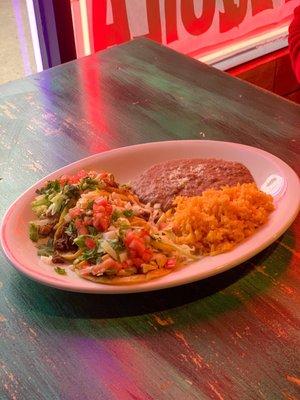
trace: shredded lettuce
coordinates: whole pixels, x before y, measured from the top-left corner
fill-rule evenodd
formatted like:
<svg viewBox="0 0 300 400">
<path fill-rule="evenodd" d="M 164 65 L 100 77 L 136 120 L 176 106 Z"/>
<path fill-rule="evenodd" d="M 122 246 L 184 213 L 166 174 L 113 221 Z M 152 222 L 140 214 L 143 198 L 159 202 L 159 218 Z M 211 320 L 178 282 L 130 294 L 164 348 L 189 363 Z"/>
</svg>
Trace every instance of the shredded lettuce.
<svg viewBox="0 0 300 400">
<path fill-rule="evenodd" d="M 74 243 L 81 249 L 85 249 L 86 248 L 85 239 L 90 236 L 86 235 L 79 235 L 78 237 L 74 239 Z"/>
<path fill-rule="evenodd" d="M 109 255 L 115 260 L 118 260 L 118 255 L 117 253 L 108 241 L 104 240 L 102 240 L 101 243 L 101 248 Z"/>
<path fill-rule="evenodd" d="M 96 261 L 99 257 L 99 255 L 97 251 L 97 248 L 93 248 L 95 249 L 90 249 L 83 252 L 81 256 L 82 260 L 92 260 Z"/>
<path fill-rule="evenodd" d="M 48 257 L 52 255 L 53 255 L 54 251 L 53 244 L 53 239 L 50 238 L 46 244 L 42 244 L 38 246 L 38 250 L 37 252 L 39 256 L 43 256 Z"/>
<path fill-rule="evenodd" d="M 52 214 L 53 215 L 54 215 L 62 210 L 66 203 L 67 197 L 61 192 L 59 192 L 52 197 L 52 196 L 50 196 L 50 200 L 51 204 L 48 209 L 47 212 Z"/>
<path fill-rule="evenodd" d="M 47 196 L 43 195 L 40 195 L 36 197 L 36 199 L 31 203 L 32 211 L 39 217 L 40 217 L 47 212 L 47 210 L 51 203 Z"/>
<path fill-rule="evenodd" d="M 38 195 L 32 203 L 32 211 L 39 217 L 45 214 L 49 214 L 54 215 L 61 212 L 67 204 L 71 201 L 76 202 L 80 196 L 80 192 L 79 188 L 75 185 L 66 185 L 62 188 L 58 180 L 53 181 L 49 181 L 42 189 L 35 191 Z"/>
</svg>

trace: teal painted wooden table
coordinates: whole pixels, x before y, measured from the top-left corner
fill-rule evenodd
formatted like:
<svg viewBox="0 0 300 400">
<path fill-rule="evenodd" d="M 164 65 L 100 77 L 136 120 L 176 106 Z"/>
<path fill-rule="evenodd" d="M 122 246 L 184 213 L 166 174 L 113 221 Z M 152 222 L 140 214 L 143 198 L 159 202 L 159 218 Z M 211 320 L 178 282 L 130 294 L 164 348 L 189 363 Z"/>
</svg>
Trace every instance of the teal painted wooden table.
<svg viewBox="0 0 300 400">
<path fill-rule="evenodd" d="M 248 262 L 216 277 L 185 286 L 152 293 L 116 296 L 90 295 L 63 292 L 40 285 L 22 276 L 0 254 L 0 399 L 81 399 L 214 399 L 218 400 L 277 399 L 295 400 L 299 398 L 300 381 L 299 340 L 300 315 L 299 270 L 300 246 L 298 218 L 288 231 L 270 247 Z M 300 107 L 146 40 L 141 39 L 0 87 L 0 196 L 1 216 L 13 200 L 30 185 L 52 171 L 80 158 L 112 148 L 144 142 L 177 139 L 208 139 L 233 141 L 260 147 L 280 157 L 299 173 L 299 152 Z"/>
</svg>

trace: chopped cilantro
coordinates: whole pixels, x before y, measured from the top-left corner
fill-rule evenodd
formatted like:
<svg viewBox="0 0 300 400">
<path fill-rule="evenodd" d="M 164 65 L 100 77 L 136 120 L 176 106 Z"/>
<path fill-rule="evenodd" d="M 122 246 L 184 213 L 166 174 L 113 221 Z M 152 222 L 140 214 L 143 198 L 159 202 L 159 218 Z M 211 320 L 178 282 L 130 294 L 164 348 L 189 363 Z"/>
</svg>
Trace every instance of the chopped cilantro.
<svg viewBox="0 0 300 400">
<path fill-rule="evenodd" d="M 96 235 L 98 234 L 98 230 L 93 226 L 88 226 L 87 228 L 90 235 Z"/>
<path fill-rule="evenodd" d="M 60 184 L 58 180 L 53 180 L 55 181 L 48 181 L 46 185 L 40 189 L 37 189 L 36 192 L 38 194 L 48 194 L 48 195 L 54 192 L 59 192 L 60 190 Z"/>
<path fill-rule="evenodd" d="M 87 203 L 86 209 L 89 210 L 91 210 L 93 208 L 94 200 L 89 200 Z"/>
<path fill-rule="evenodd" d="M 116 210 L 114 210 L 111 217 L 112 222 L 114 222 L 119 218 L 121 217 L 122 213 L 120 211 Z"/>
<path fill-rule="evenodd" d="M 132 217 L 134 213 L 133 210 L 126 210 L 122 211 L 122 212 L 118 210 L 114 210 L 114 211 L 111 218 L 113 222 L 117 221 L 118 219 L 119 218 L 123 216 L 128 218 Z"/>
<path fill-rule="evenodd" d="M 114 250 L 118 253 L 119 253 L 125 250 L 125 247 L 123 241 L 119 239 L 114 239 L 116 240 L 110 240 L 109 243 Z"/>
<path fill-rule="evenodd" d="M 80 185 L 80 189 L 83 190 L 94 190 L 97 188 L 101 187 L 102 185 L 99 181 L 95 179 L 90 177 L 85 177 L 87 178 L 83 178 Z"/>
<path fill-rule="evenodd" d="M 66 185 L 63 189 L 63 193 L 70 199 L 75 199 L 77 200 L 80 196 L 80 191 L 78 187 L 74 185 Z"/>
<path fill-rule="evenodd" d="M 78 263 L 82 261 L 88 261 L 93 264 L 97 264 L 101 262 L 102 260 L 102 254 L 99 254 L 97 248 L 93 248 L 95 249 L 86 249 L 75 261 L 75 263 Z"/>
<path fill-rule="evenodd" d="M 133 216 L 134 213 L 133 210 L 127 210 L 123 211 L 123 214 L 124 216 L 129 218 Z"/>
<path fill-rule="evenodd" d="M 82 257 L 83 260 L 94 260 L 98 258 L 97 248 L 93 248 L 95 249 L 90 249 L 83 252 Z"/>
<path fill-rule="evenodd" d="M 76 234 L 77 231 L 76 230 L 75 226 L 73 222 L 70 222 L 68 226 L 65 230 L 65 232 L 68 236 L 72 236 Z"/>
<path fill-rule="evenodd" d="M 65 269 L 58 266 L 54 268 L 55 272 L 61 275 L 67 275 L 67 273 Z"/>
</svg>

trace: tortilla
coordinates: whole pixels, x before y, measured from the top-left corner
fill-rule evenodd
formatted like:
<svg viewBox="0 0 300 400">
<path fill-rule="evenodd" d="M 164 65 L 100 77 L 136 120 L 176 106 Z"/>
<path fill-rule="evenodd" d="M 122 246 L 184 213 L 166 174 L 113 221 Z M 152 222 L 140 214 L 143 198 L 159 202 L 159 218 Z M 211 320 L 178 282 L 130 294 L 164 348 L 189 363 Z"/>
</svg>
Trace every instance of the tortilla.
<svg viewBox="0 0 300 400">
<path fill-rule="evenodd" d="M 173 271 L 172 269 L 161 268 L 156 270 L 150 271 L 145 274 L 136 274 L 128 276 L 120 277 L 122 276 L 107 277 L 109 276 L 93 276 L 89 275 L 85 276 L 80 275 L 78 270 L 75 272 L 82 278 L 98 283 L 113 285 L 123 285 L 140 283 L 144 283 L 149 281 L 166 275 Z"/>
</svg>

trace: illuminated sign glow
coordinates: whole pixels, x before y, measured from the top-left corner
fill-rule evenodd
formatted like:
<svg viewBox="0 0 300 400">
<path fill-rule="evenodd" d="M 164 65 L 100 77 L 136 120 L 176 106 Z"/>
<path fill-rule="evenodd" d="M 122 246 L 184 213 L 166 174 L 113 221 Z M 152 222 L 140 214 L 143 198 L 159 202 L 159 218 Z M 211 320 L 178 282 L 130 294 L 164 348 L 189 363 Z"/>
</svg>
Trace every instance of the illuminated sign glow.
<svg viewBox="0 0 300 400">
<path fill-rule="evenodd" d="M 264 32 L 284 28 L 283 33 L 285 33 L 295 7 L 299 4 L 299 0 L 76 0 L 72 0 L 72 7 L 78 11 L 73 13 L 78 57 L 118 44 L 125 42 L 136 37 L 144 36 L 168 46 L 183 53 L 198 57 L 213 52 L 217 52 L 229 42 L 242 43 L 248 37 L 256 36 L 262 38 Z"/>
</svg>

